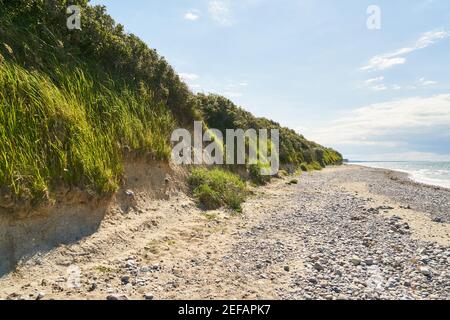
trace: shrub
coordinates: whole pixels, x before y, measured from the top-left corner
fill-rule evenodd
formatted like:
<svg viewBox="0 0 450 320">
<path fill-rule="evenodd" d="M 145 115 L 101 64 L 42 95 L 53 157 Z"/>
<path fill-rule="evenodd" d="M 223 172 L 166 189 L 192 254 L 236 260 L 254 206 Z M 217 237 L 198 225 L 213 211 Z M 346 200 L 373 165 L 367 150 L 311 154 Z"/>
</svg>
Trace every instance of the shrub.
<svg viewBox="0 0 450 320">
<path fill-rule="evenodd" d="M 312 170 L 321 170 L 323 169 L 321 165 L 316 161 L 313 162 L 309 165 Z"/>
<path fill-rule="evenodd" d="M 208 210 L 216 209 L 225 206 L 237 211 L 241 211 L 241 205 L 245 200 L 247 193 L 245 182 L 240 179 L 236 174 L 219 169 L 208 170 L 203 168 L 195 168 L 191 170 L 188 181 L 194 196 L 203 207 Z"/>
<path fill-rule="evenodd" d="M 261 169 L 264 168 L 264 164 L 259 163 L 255 165 L 250 165 L 248 171 L 249 169 L 249 174 L 250 180 L 254 183 L 258 185 L 262 185 L 266 184 L 271 181 L 271 176 L 263 175 L 261 173 Z"/>
<path fill-rule="evenodd" d="M 306 163 L 301 163 L 300 165 L 300 169 L 305 172 L 309 171 L 308 170 L 308 164 Z"/>
</svg>

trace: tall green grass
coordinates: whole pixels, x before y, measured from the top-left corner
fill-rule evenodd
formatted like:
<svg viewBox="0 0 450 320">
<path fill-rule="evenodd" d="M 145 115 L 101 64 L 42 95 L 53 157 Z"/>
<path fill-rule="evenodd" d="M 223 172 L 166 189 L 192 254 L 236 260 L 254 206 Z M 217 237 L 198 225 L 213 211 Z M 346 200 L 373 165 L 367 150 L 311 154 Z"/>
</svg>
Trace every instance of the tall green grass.
<svg viewBox="0 0 450 320">
<path fill-rule="evenodd" d="M 0 183 L 3 193 L 10 193 L 17 199 L 31 199 L 35 201 L 43 201 L 51 197 L 52 192 L 62 184 L 69 186 L 76 186 L 98 194 L 110 193 L 117 189 L 122 173 L 122 152 L 124 148 L 147 154 L 156 159 L 167 159 L 170 154 L 170 145 L 169 138 L 175 122 L 171 113 L 161 104 L 155 103 L 150 92 L 143 87 L 139 92 L 117 88 L 111 78 L 99 83 L 79 68 L 61 70 L 53 74 L 52 78 L 38 71 L 29 71 L 15 63 L 3 61 L 0 65 Z"/>
</svg>

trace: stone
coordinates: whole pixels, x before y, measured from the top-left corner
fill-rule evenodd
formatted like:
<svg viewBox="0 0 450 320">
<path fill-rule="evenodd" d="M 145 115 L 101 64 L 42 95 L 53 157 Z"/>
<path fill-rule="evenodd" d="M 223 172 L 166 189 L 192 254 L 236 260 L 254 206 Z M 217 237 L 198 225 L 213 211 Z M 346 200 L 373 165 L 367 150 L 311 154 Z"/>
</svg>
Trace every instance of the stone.
<svg viewBox="0 0 450 320">
<path fill-rule="evenodd" d="M 113 301 L 121 301 L 128 300 L 128 297 L 124 295 L 118 295 L 114 294 L 112 295 L 108 295 L 106 298 L 106 300 Z"/>
<path fill-rule="evenodd" d="M 126 285 L 127 284 L 128 284 L 130 280 L 130 276 L 126 275 L 125 275 L 123 276 L 122 276 L 120 280 L 121 280 L 122 284 Z"/>
<path fill-rule="evenodd" d="M 424 275 L 428 277 L 430 277 L 432 274 L 431 270 L 429 268 L 425 267 L 420 267 L 419 271 Z"/>
<path fill-rule="evenodd" d="M 361 264 L 362 260 L 358 257 L 357 256 L 353 256 L 350 260 L 351 263 L 356 266 Z"/>
<path fill-rule="evenodd" d="M 148 293 L 144 295 L 144 299 L 147 300 L 152 300 L 154 299 L 154 295 L 150 293 Z"/>
<path fill-rule="evenodd" d="M 42 300 L 44 299 L 46 294 L 43 292 L 39 292 L 36 297 L 36 300 Z"/>
<path fill-rule="evenodd" d="M 374 260 L 370 258 L 366 259 L 365 258 L 364 262 L 367 266 L 371 266 L 375 264 Z"/>
<path fill-rule="evenodd" d="M 320 263 L 316 262 L 313 266 L 315 270 L 320 271 L 324 270 L 324 268 Z"/>
</svg>

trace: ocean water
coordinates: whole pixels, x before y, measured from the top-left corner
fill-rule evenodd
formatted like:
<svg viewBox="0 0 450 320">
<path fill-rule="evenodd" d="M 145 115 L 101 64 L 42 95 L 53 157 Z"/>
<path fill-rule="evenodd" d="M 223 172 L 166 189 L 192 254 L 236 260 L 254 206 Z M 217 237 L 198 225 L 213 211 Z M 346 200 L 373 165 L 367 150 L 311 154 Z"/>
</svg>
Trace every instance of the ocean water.
<svg viewBox="0 0 450 320">
<path fill-rule="evenodd" d="M 436 186 L 450 188 L 450 162 L 406 162 L 351 162 L 349 163 L 359 165 L 376 168 L 380 168 L 393 170 L 408 173 L 411 179 L 418 182 Z"/>
</svg>

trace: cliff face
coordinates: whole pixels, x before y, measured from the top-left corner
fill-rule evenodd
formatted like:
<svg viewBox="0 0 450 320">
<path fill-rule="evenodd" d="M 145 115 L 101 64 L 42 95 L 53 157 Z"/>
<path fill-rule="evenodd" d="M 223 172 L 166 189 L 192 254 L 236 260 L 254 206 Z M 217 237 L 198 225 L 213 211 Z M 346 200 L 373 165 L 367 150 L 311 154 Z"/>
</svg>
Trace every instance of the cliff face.
<svg viewBox="0 0 450 320">
<path fill-rule="evenodd" d="M 55 190 L 61 187 L 78 188 L 95 195 L 113 194 L 122 183 L 125 151 L 162 161 L 167 161 L 171 151 L 170 136 L 173 129 L 180 126 L 192 126 L 193 120 L 202 120 L 211 128 L 277 128 L 281 135 L 280 156 L 282 164 L 295 166 L 318 163 L 322 166 L 342 162 L 340 153 L 309 141 L 300 135 L 269 120 L 255 117 L 223 97 L 193 94 L 166 61 L 134 35 L 126 34 L 122 26 L 115 23 L 103 7 L 92 7 L 84 0 L 69 2 L 82 8 L 82 30 L 68 30 L 66 26 L 68 2 L 63 0 L 27 0 L 16 2 L 0 0 L 0 208 L 8 208 L 18 199 L 32 205 L 42 202 L 49 202 Z"/>
</svg>

